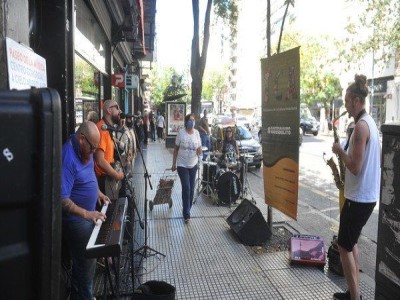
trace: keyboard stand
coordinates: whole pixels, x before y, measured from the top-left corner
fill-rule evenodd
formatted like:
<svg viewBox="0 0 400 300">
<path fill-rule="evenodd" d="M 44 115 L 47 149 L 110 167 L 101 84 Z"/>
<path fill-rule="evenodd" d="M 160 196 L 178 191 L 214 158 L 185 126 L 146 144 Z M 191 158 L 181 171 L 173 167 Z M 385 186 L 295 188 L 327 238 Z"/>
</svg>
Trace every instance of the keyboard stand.
<svg viewBox="0 0 400 300">
<path fill-rule="evenodd" d="M 119 299 L 119 294 L 120 290 L 119 287 L 120 279 L 120 268 L 119 264 L 120 262 L 120 258 L 118 257 L 111 257 L 112 263 L 112 269 L 115 275 L 115 290 L 113 285 L 112 280 L 111 272 L 109 262 L 109 257 L 103 257 L 104 261 L 105 269 L 103 276 L 103 284 L 104 282 L 103 291 L 103 299 L 107 299 L 108 290 L 107 287 L 109 283 L 111 291 L 113 297 L 115 297 L 115 299 Z"/>
</svg>

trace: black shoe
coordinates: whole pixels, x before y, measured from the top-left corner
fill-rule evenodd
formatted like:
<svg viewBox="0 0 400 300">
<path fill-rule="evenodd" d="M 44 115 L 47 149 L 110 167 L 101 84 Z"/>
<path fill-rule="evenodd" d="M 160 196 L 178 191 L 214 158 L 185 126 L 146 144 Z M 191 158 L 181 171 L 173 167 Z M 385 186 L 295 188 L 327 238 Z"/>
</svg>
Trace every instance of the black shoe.
<svg viewBox="0 0 400 300">
<path fill-rule="evenodd" d="M 351 298 L 350 291 L 345 291 L 347 292 L 340 292 L 336 293 L 333 295 L 333 299 L 340 300 L 351 300 Z M 360 295 L 360 300 L 362 300 L 362 295 Z"/>
</svg>

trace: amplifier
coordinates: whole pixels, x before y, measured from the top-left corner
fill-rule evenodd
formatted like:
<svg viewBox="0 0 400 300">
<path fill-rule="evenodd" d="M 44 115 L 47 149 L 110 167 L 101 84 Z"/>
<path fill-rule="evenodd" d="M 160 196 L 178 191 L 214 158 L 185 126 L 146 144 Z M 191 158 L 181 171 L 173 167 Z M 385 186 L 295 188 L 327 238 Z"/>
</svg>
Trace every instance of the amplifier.
<svg viewBox="0 0 400 300">
<path fill-rule="evenodd" d="M 295 263 L 312 265 L 317 266 L 324 266 L 326 262 L 326 258 L 324 241 L 318 236 L 312 235 L 304 235 L 300 234 L 298 235 L 293 235 L 290 240 L 290 245 L 289 249 L 290 253 L 290 263 Z"/>
</svg>

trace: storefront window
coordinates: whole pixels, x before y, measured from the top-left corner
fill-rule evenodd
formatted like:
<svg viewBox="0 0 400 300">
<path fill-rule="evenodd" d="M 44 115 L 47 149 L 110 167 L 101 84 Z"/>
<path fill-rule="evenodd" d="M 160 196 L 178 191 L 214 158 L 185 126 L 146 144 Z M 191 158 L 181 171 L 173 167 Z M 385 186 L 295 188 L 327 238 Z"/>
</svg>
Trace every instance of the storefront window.
<svg viewBox="0 0 400 300">
<path fill-rule="evenodd" d="M 89 112 L 94 110 L 100 117 L 99 84 L 99 77 L 100 73 L 91 65 L 79 56 L 80 55 L 75 54 L 75 118 L 76 126 L 78 126 L 86 119 Z"/>
<path fill-rule="evenodd" d="M 372 108 L 372 114 L 371 114 L 377 125 L 379 129 L 385 122 L 386 114 L 386 100 L 383 95 L 384 94 L 377 94 L 379 95 L 374 95 L 373 99 Z"/>
</svg>

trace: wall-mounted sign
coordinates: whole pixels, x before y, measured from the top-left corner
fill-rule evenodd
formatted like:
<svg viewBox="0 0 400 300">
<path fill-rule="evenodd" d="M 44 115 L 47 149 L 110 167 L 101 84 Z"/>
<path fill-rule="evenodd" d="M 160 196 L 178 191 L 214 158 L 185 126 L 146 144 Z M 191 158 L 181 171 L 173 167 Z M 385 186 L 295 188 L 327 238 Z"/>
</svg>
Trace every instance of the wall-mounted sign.
<svg viewBox="0 0 400 300">
<path fill-rule="evenodd" d="M 7 37 L 6 39 L 7 57 L 8 78 L 9 82 L 9 89 L 28 89 L 32 87 L 40 88 L 41 87 L 47 87 L 46 60 L 42 57 L 33 52 L 30 48 L 22 45 Z"/>
<path fill-rule="evenodd" d="M 112 74 L 111 81 L 112 86 L 118 87 L 120 88 L 124 88 L 125 86 L 125 84 L 124 73 L 114 73 L 116 74 Z"/>
<path fill-rule="evenodd" d="M 136 89 L 138 88 L 139 78 L 137 75 L 133 74 L 125 74 L 125 88 L 128 89 Z"/>
</svg>

